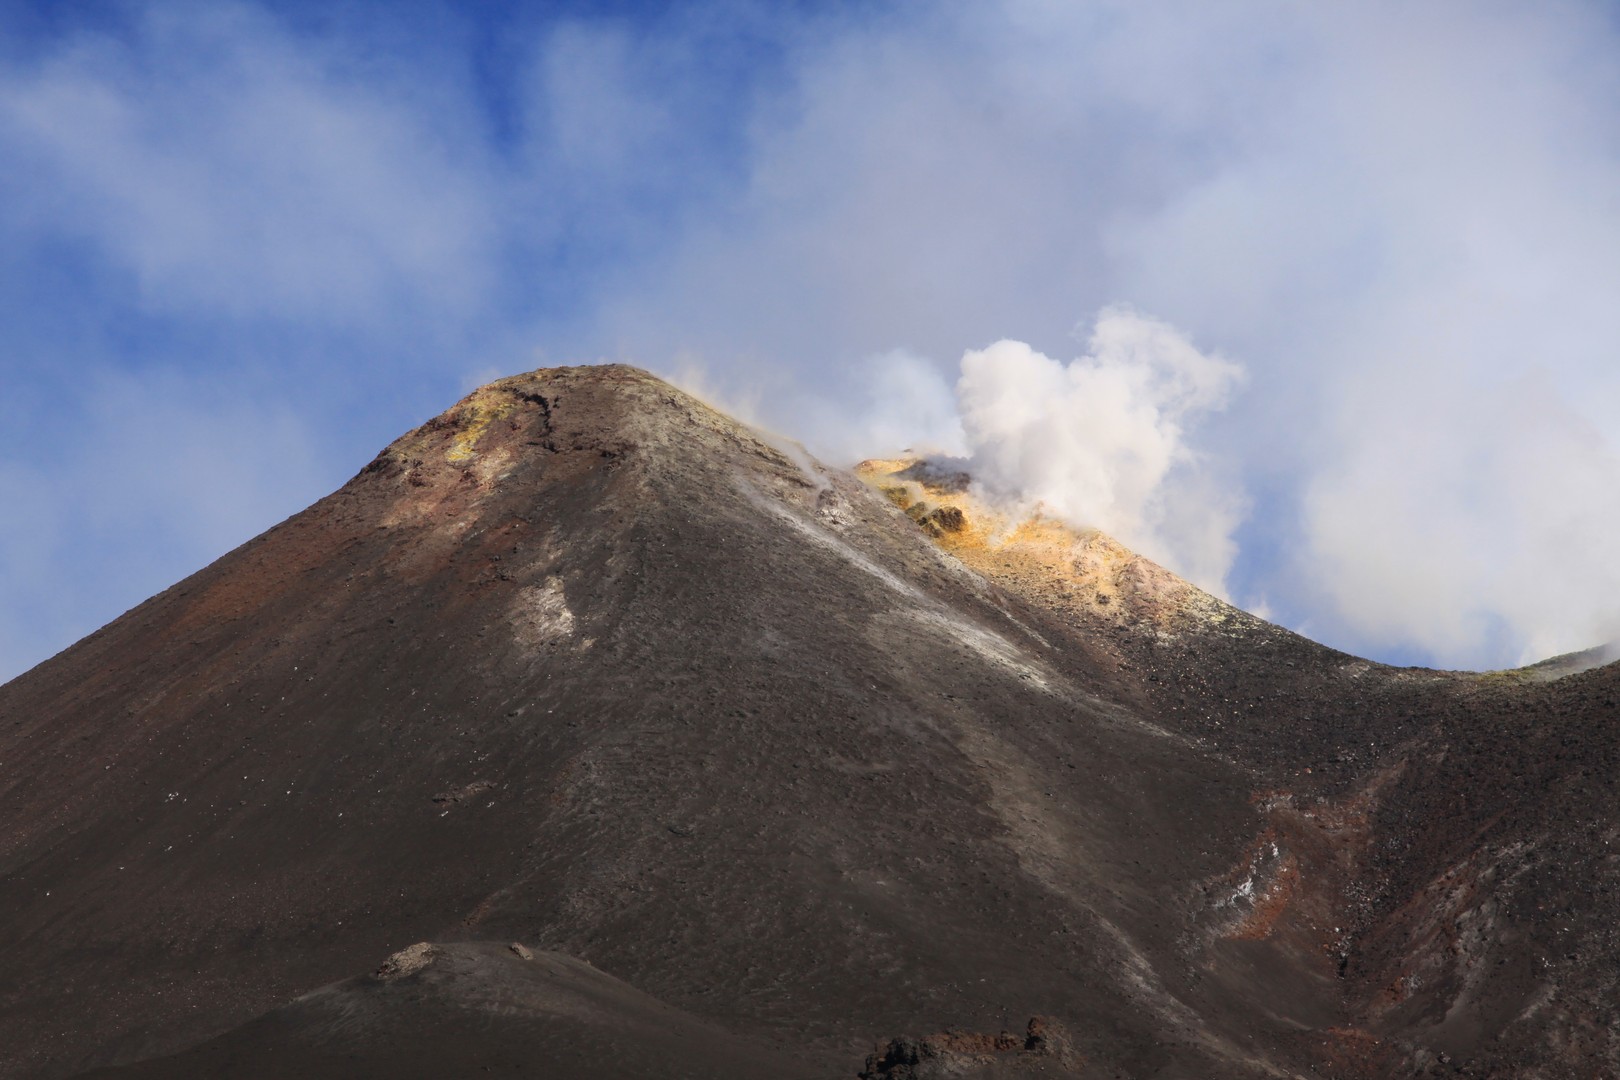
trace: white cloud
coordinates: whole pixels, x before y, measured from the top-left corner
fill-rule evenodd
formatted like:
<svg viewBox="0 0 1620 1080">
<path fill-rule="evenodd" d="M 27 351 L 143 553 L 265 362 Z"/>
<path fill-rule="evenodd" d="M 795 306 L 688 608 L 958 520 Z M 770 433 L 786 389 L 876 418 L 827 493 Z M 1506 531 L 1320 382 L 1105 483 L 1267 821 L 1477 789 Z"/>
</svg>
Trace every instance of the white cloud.
<svg viewBox="0 0 1620 1080">
<path fill-rule="evenodd" d="M 1531 375 L 1494 386 L 1455 385 L 1437 394 L 1425 386 L 1388 408 L 1377 436 L 1353 441 L 1333 466 L 1314 477 L 1306 499 L 1306 525 L 1319 588 L 1362 642 L 1420 644 L 1441 659 L 1466 664 L 1484 643 L 1504 649 L 1504 663 L 1527 662 L 1620 637 L 1620 572 L 1610 538 L 1620 534 L 1620 458 L 1612 441 L 1560 396 L 1545 377 Z"/>
<path fill-rule="evenodd" d="M 431 124 L 390 97 L 391 87 L 344 77 L 340 59 L 294 41 L 271 19 L 244 5 L 153 7 L 141 19 L 136 43 L 84 36 L 29 68 L 14 67 L 0 75 L 0 144 L 10 161 L 13 228 L 44 229 L 90 241 L 132 275 L 148 308 L 168 313 L 316 317 L 346 322 L 376 320 L 404 303 L 465 312 L 489 286 L 496 219 L 478 143 L 445 138 L 452 125 Z"/>
</svg>

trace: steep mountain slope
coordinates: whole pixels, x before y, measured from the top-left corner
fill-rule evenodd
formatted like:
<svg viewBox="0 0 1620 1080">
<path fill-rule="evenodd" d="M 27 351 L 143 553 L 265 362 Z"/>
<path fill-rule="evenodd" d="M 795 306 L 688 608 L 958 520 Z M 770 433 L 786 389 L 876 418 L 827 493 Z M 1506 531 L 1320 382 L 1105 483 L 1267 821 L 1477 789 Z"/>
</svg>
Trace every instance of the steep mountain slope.
<svg viewBox="0 0 1620 1080">
<path fill-rule="evenodd" d="M 271 1080 L 317 1076 L 457 1076 L 490 1073 L 579 1077 L 583 1080 L 616 1080 L 628 1076 L 674 1080 L 726 1076 L 815 1076 L 779 1048 L 749 1043 L 712 1024 L 670 1008 L 578 960 L 558 954 L 536 954 L 525 947 L 467 942 L 439 946 L 420 944 L 397 953 L 374 974 L 316 990 L 219 1038 L 179 1054 L 91 1073 L 120 1079 L 225 1076 Z"/>
<path fill-rule="evenodd" d="M 1482 1075 L 1586 1075 L 1620 1068 L 1615 1038 L 1614 670 L 1544 680 L 1388 670 L 1330 651 L 1224 606 L 1094 535 L 997 526 L 956 481 L 906 463 L 867 466 L 864 480 L 816 467 L 640 371 L 598 367 L 542 371 L 493 384 L 394 444 L 344 488 L 0 690 L 0 1072 L 49 1077 L 181 1052 L 113 1075 L 222 1070 L 229 1075 L 423 1075 L 549 1061 L 549 1075 L 999 1075 L 1156 1076 L 1421 1075 L 1465 1066 Z M 430 940 L 421 970 L 364 977 L 398 949 Z M 515 940 L 535 951 L 539 969 L 500 951 Z"/>
<path fill-rule="evenodd" d="M 1557 658 L 1517 671 L 1478 675 L 1383 667 L 1327 650 L 1220 602 L 1103 536 L 1042 519 L 1010 520 L 973 498 L 966 480 L 917 461 L 869 461 L 856 470 L 962 562 L 1031 606 L 1046 612 L 1131 677 L 1130 700 L 1145 714 L 1172 723 L 1208 750 L 1244 764 L 1265 823 L 1239 887 L 1243 917 L 1224 936 L 1283 950 L 1288 971 L 1334 969 L 1340 986 L 1338 1022 L 1305 1037 L 1319 1050 L 1316 1067 L 1345 1075 L 1620 1076 L 1620 998 L 1614 973 L 1620 876 L 1620 806 L 1614 781 L 1620 762 L 1620 665 L 1602 666 L 1608 650 Z M 1255 969 L 1261 982 L 1289 976 Z"/>
</svg>

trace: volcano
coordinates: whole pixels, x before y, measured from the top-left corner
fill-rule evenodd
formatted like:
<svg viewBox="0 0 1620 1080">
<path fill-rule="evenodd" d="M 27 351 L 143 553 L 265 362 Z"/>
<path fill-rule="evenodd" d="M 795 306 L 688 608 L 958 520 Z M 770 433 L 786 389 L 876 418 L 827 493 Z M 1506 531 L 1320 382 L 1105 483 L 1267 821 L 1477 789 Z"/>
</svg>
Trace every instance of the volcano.
<svg viewBox="0 0 1620 1080">
<path fill-rule="evenodd" d="M 1620 823 L 1616 668 L 1575 659 L 1491 675 L 1387 668 L 1328 649 L 1220 602 L 1096 532 L 999 516 L 962 476 L 910 459 L 835 471 L 632 367 L 548 369 L 495 382 L 394 443 L 343 488 L 0 689 L 0 1074 L 22 1077 L 102 1076 L 1007 1077 L 1620 1076 Z"/>
</svg>

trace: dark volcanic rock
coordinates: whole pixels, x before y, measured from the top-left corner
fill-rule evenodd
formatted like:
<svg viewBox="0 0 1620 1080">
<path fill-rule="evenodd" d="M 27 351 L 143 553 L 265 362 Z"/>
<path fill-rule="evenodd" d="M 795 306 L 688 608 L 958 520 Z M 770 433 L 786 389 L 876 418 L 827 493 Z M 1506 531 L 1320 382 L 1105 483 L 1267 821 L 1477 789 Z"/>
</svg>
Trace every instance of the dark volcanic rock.
<svg viewBox="0 0 1620 1080">
<path fill-rule="evenodd" d="M 106 1066 L 116 1075 L 456 1075 L 518 1064 L 548 1076 L 856 1076 L 873 1045 L 903 1032 L 1004 1032 L 1030 1016 L 1050 1017 L 1064 1051 L 921 1040 L 879 1069 L 929 1067 L 1092 1076 L 1588 1076 L 1620 1073 L 1615 982 L 1619 961 L 1616 669 L 1479 676 L 1381 668 L 1324 648 L 1226 607 L 1104 541 L 1046 529 L 989 544 L 959 480 L 910 466 L 879 493 L 851 475 L 818 469 L 643 372 L 603 367 L 545 370 L 493 384 L 395 443 L 341 490 L 0 689 L 0 1074 L 51 1078 Z"/>
<path fill-rule="evenodd" d="M 233 1031 L 178 1055 L 92 1072 L 87 1076 L 116 1080 L 222 1076 L 267 1080 L 419 1076 L 538 1075 L 600 1080 L 645 1077 L 649 1080 L 690 1080 L 726 1076 L 812 1078 L 822 1075 L 800 1063 L 792 1051 L 743 1040 L 715 1025 L 670 1008 L 579 961 L 559 954 L 542 953 L 521 959 L 493 943 L 442 945 L 384 968 L 389 972 L 320 988 Z"/>
<path fill-rule="evenodd" d="M 948 1031 L 924 1038 L 902 1038 L 892 1040 L 867 1058 L 865 1069 L 859 1075 L 859 1080 L 945 1080 L 967 1078 L 982 1080 L 1031 1075 L 1080 1076 L 1083 1063 L 1072 1050 L 1065 1034 L 1048 1018 L 1032 1018 L 1021 1035 L 1004 1032 L 994 1035 Z"/>
</svg>

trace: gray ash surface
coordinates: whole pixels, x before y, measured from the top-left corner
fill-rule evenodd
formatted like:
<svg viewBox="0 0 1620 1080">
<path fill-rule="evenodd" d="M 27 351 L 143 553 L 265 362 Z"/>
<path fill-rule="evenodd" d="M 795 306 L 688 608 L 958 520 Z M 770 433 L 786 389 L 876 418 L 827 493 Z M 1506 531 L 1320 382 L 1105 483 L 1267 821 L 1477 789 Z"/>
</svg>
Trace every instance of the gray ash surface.
<svg viewBox="0 0 1620 1080">
<path fill-rule="evenodd" d="M 1046 536 L 1039 551 L 1116 568 L 1054 582 L 979 539 L 953 488 L 877 482 L 814 467 L 641 371 L 599 367 L 548 370 L 497 382 L 391 446 L 344 488 L 0 689 L 0 1074 L 11 1076 L 598 1076 L 1560 1077 L 1620 1075 L 1620 832 L 1615 669 L 1482 675 L 1384 668 L 1324 648 L 1216 602 L 1093 539 Z"/>
</svg>

